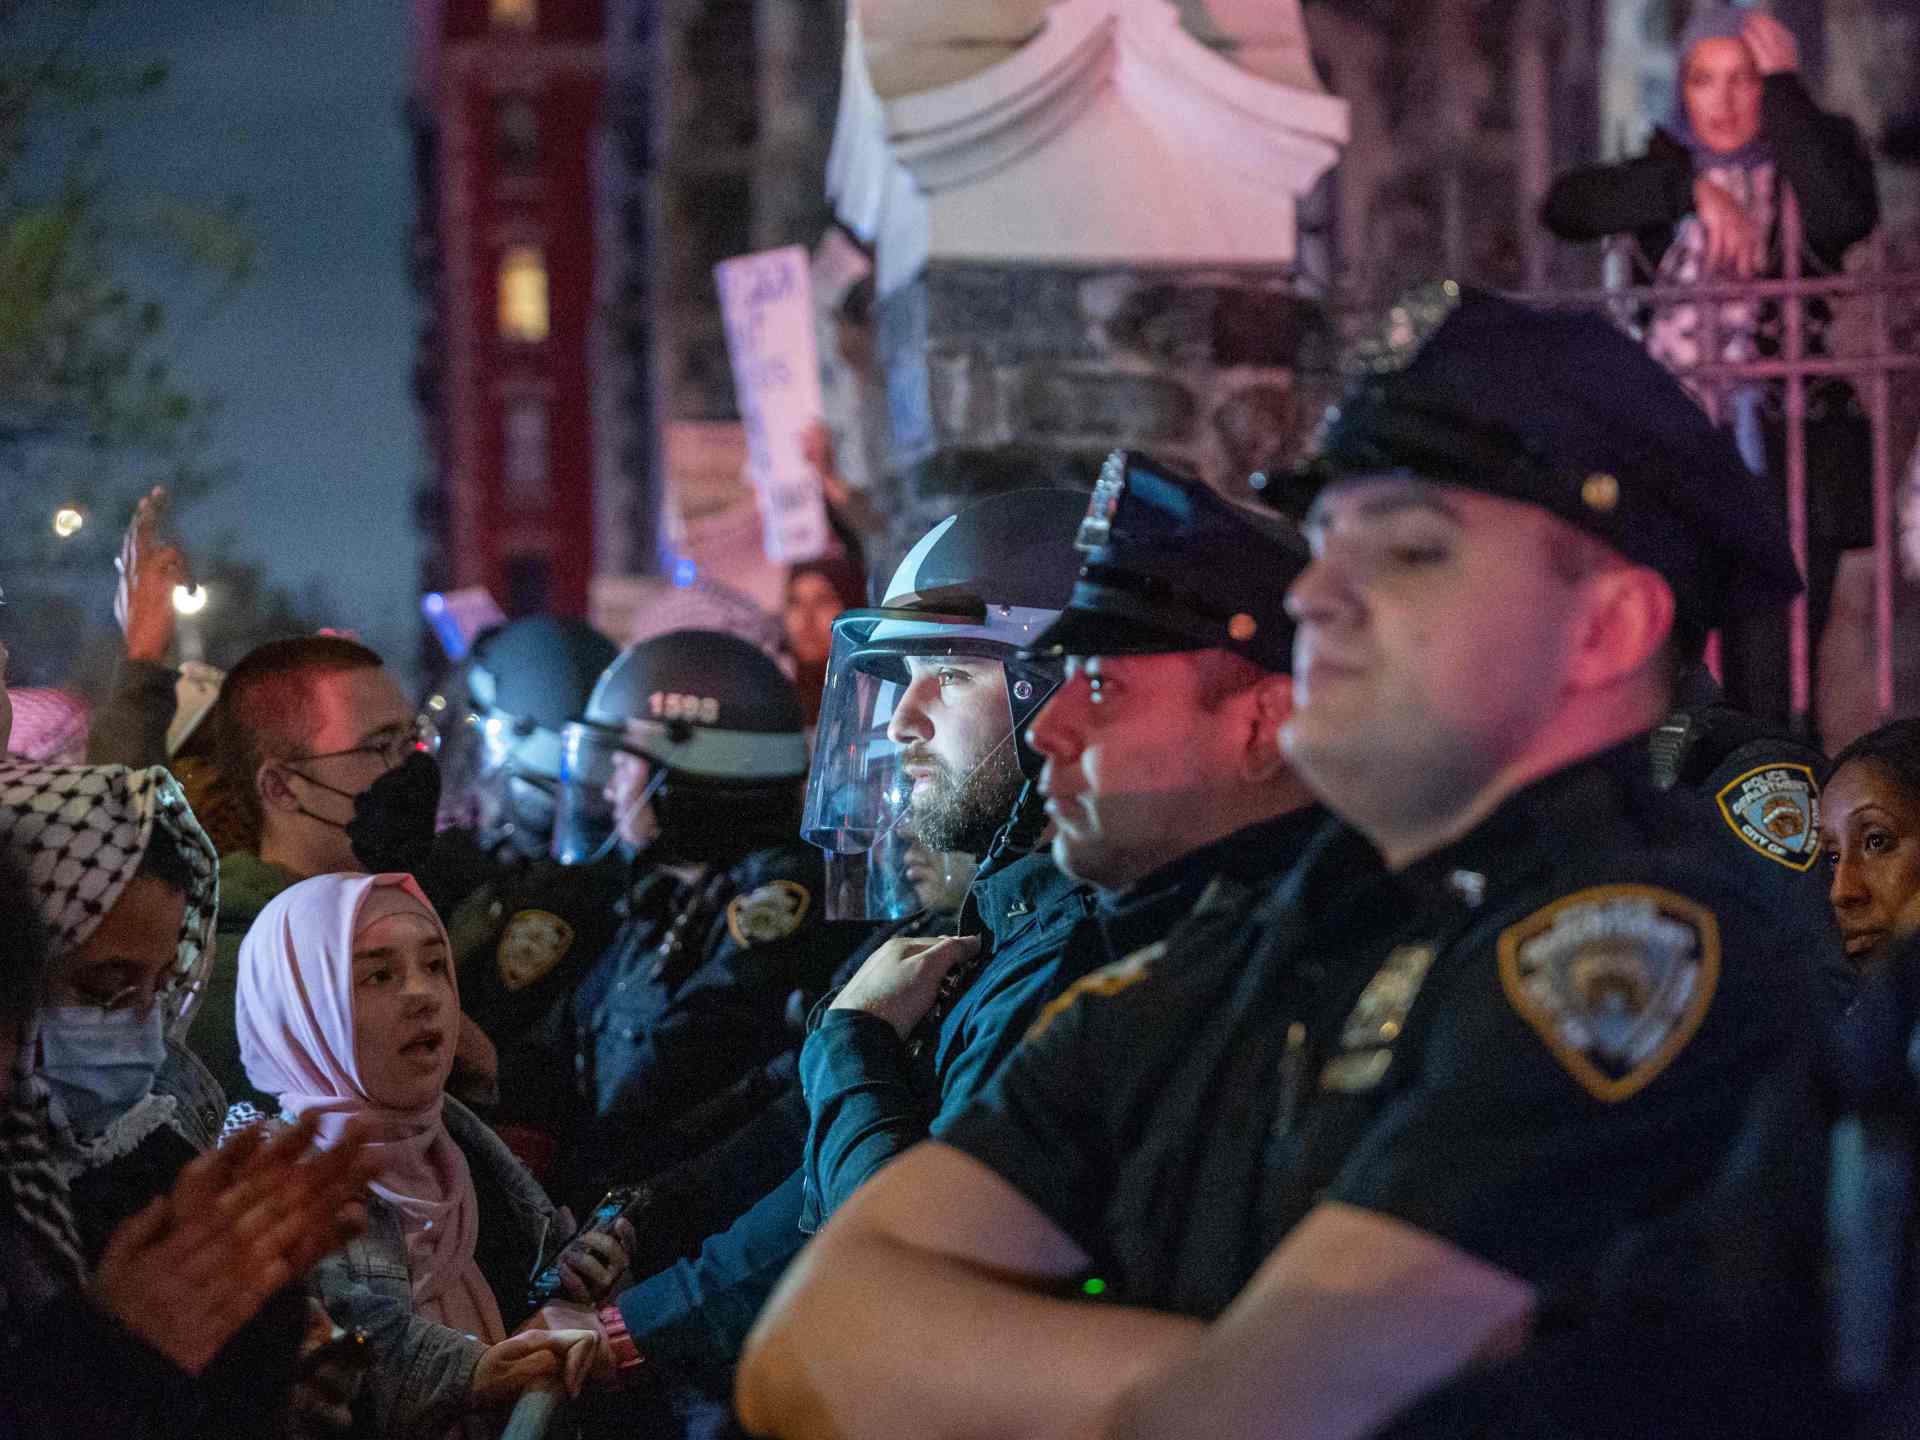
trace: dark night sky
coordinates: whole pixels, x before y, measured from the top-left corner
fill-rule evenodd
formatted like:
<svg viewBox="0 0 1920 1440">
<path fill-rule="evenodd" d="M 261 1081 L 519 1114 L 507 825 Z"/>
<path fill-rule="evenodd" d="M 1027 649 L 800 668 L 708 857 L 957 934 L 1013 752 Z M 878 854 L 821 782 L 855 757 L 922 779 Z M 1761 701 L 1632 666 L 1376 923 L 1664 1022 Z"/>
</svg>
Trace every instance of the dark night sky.
<svg viewBox="0 0 1920 1440">
<path fill-rule="evenodd" d="M 409 4 L 389 0 L 105 0 L 89 33 L 88 52 L 100 58 L 164 58 L 171 66 L 168 86 L 138 106 L 136 123 L 112 127 L 113 168 L 130 182 L 200 202 L 243 196 L 260 251 L 256 276 L 182 342 L 177 358 L 191 382 L 220 396 L 216 453 L 235 464 L 235 479 L 214 499 L 180 517 L 184 538 L 201 545 L 230 530 L 240 556 L 265 563 L 271 581 L 299 592 L 321 579 L 330 600 L 329 623 L 353 628 L 403 667 L 411 660 L 417 613 L 417 554 L 408 501 L 422 462 L 419 429 L 407 389 L 418 308 L 405 277 L 405 240 L 412 204 L 403 104 L 408 76 Z"/>
</svg>

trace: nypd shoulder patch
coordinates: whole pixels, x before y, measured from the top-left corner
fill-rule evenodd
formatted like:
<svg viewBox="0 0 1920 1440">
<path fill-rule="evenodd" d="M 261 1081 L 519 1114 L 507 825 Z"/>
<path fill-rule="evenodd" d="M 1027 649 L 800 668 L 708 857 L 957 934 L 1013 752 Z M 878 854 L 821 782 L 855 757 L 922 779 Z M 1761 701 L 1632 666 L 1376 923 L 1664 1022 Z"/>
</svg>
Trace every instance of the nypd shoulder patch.
<svg viewBox="0 0 1920 1440">
<path fill-rule="evenodd" d="M 1502 932 L 1497 945 L 1500 977 L 1508 999 L 1577 1082 L 1596 1099 L 1611 1103 L 1625 1100 L 1647 1086 L 1681 1052 L 1701 1024 L 1718 983 L 1721 942 L 1716 917 L 1707 907 L 1669 890 L 1639 883 L 1586 888 L 1559 899 Z"/>
<path fill-rule="evenodd" d="M 550 972 L 568 952 L 575 935 L 574 928 L 559 916 L 546 910 L 526 909 L 514 914 L 503 929 L 496 951 L 497 970 L 503 984 L 509 992 L 524 989 Z"/>
<path fill-rule="evenodd" d="M 1718 808 L 1728 826 L 1749 847 L 1791 870 L 1808 871 L 1818 858 L 1818 789 L 1812 770 L 1806 765 L 1792 763 L 1763 766 L 1746 772 L 1725 785 L 1716 796 Z"/>
<path fill-rule="evenodd" d="M 774 879 L 732 900 L 726 911 L 728 931 L 735 943 L 744 947 L 774 942 L 785 938 L 799 929 L 811 905 L 810 891 L 798 882 Z"/>
<path fill-rule="evenodd" d="M 1118 994 L 1147 978 L 1151 968 L 1167 951 L 1166 941 L 1159 941 L 1142 948 L 1115 962 L 1083 976 L 1045 1006 L 1027 1031 L 1025 1038 L 1029 1041 L 1038 1039 L 1057 1018 L 1085 997 L 1108 997 Z"/>
</svg>

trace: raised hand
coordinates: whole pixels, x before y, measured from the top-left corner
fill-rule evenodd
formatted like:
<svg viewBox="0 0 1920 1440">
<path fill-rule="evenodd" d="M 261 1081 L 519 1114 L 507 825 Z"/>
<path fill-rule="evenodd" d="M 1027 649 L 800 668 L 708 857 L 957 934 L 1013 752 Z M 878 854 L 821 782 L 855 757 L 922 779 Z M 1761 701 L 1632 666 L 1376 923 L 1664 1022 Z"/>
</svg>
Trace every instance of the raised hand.
<svg viewBox="0 0 1920 1440">
<path fill-rule="evenodd" d="M 190 572 L 184 551 L 179 546 L 160 540 L 170 502 L 166 489 L 157 485 L 139 501 L 116 564 L 121 576 L 115 611 L 125 633 L 128 659 L 156 663 L 163 661 L 174 637 L 175 615 L 172 598 L 175 586 L 190 583 Z"/>
<path fill-rule="evenodd" d="M 1791 31 L 1773 15 L 1751 10 L 1742 22 L 1742 38 L 1754 58 L 1756 67 L 1762 76 L 1797 71 L 1799 57 L 1797 43 Z"/>
</svg>

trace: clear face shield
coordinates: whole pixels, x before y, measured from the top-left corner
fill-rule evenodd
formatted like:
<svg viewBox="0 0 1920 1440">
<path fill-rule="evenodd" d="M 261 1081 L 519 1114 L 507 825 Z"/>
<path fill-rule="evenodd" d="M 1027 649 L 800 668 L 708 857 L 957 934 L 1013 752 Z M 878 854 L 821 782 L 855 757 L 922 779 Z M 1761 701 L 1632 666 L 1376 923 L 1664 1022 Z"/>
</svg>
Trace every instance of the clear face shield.
<svg viewBox="0 0 1920 1440">
<path fill-rule="evenodd" d="M 456 826 L 471 829 L 487 848 L 505 844 L 530 857 L 548 853 L 559 786 L 552 778 L 559 771 L 560 736 L 544 728 L 526 729 L 509 714 L 469 710 L 443 729 L 441 759 L 443 795 L 439 819 L 441 829 Z"/>
<path fill-rule="evenodd" d="M 459 828 L 478 829 L 479 807 L 477 791 L 481 769 L 484 718 L 464 705 L 443 700 L 443 707 L 435 714 L 436 726 L 441 737 L 439 755 L 443 790 L 436 824 L 439 829 Z"/>
<path fill-rule="evenodd" d="M 607 857 L 625 837 L 629 851 L 636 853 L 644 847 L 640 818 L 669 772 L 632 745 L 623 733 L 575 721 L 562 729 L 559 745 L 559 784 L 549 853 L 563 865 L 591 865 Z"/>
<path fill-rule="evenodd" d="M 989 617 L 937 616 L 906 610 L 848 612 L 837 620 L 803 810 L 802 839 L 828 852 L 828 914 L 835 918 L 896 918 L 929 906 L 922 893 L 944 897 L 948 890 L 937 877 L 970 872 L 976 857 L 931 848 L 951 841 L 952 817 L 965 812 L 972 783 L 987 766 L 1018 769 L 1018 731 L 1052 690 L 1056 677 L 1015 659 L 1016 651 L 1051 620 L 1053 613 L 996 607 Z M 994 827 L 1007 817 L 988 817 Z"/>
</svg>

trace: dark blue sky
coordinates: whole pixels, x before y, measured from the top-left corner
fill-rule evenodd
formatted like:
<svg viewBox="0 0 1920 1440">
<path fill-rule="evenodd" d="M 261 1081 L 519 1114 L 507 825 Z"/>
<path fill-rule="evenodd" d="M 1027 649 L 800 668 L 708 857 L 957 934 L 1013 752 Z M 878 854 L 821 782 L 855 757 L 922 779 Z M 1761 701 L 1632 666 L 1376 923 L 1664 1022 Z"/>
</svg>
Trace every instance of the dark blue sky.
<svg viewBox="0 0 1920 1440">
<path fill-rule="evenodd" d="M 399 0 L 106 0 L 90 30 L 89 53 L 100 58 L 164 58 L 172 68 L 166 89 L 138 104 L 136 123 L 113 126 L 113 168 L 132 183 L 207 203 L 243 196 L 259 247 L 257 275 L 179 345 L 178 360 L 189 381 L 220 396 L 216 451 L 237 473 L 218 498 L 182 515 L 179 528 L 191 544 L 231 531 L 241 556 L 264 563 L 272 581 L 299 592 L 323 580 L 335 612 L 329 623 L 351 627 L 401 665 L 411 660 L 417 620 L 417 553 L 409 497 L 421 466 L 420 428 L 407 391 L 418 308 L 406 280 L 404 246 L 413 202 L 403 106 L 408 81 L 409 4 Z"/>
</svg>

